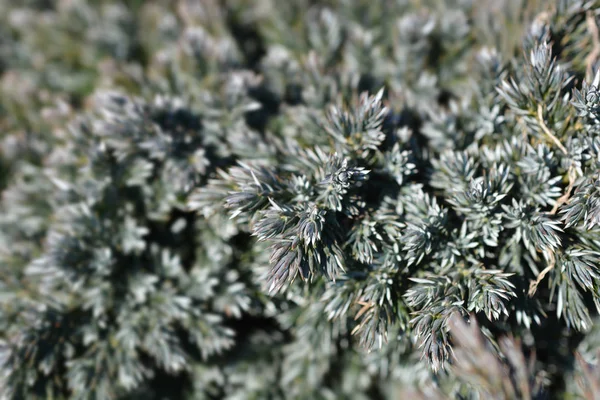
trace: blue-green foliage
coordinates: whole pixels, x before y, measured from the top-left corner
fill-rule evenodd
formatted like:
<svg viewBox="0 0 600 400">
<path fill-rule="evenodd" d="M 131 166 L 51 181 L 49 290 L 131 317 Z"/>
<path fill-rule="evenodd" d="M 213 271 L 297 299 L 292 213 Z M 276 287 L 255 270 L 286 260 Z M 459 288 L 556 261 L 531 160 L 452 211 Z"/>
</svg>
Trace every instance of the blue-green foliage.
<svg viewBox="0 0 600 400">
<path fill-rule="evenodd" d="M 600 304 L 600 142 L 598 1 L 453 0 L 449 1 L 272 1 L 26 1 L 0 0 L 0 292 L 0 398 L 113 399 L 549 398 L 550 394 L 596 397 L 595 359 L 588 353 Z M 572 375 L 583 383 L 571 386 Z"/>
</svg>

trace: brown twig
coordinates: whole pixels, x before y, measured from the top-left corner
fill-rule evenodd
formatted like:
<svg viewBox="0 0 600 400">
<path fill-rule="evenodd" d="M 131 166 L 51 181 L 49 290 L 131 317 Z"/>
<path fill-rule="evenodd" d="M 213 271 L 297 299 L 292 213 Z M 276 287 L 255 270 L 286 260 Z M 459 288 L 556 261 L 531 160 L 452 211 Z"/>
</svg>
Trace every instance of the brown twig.
<svg viewBox="0 0 600 400">
<path fill-rule="evenodd" d="M 550 215 L 555 215 L 561 205 L 569 201 L 569 199 L 575 183 L 577 177 L 575 169 L 573 165 L 569 166 L 568 175 L 569 183 L 565 192 L 556 202 L 553 208 L 550 212 Z M 533 296 L 537 290 L 539 284 L 544 278 L 554 267 L 556 263 L 554 255 L 549 251 L 545 251 L 549 256 L 549 260 L 548 265 L 538 276 L 535 281 L 531 281 L 528 293 L 529 296 Z"/>
<path fill-rule="evenodd" d="M 356 303 L 362 306 L 362 307 L 355 316 L 354 320 L 357 320 L 364 314 L 372 308 L 375 304 L 372 302 L 357 301 Z M 360 331 L 366 322 L 366 318 L 352 330 L 351 334 L 353 335 Z"/>
<path fill-rule="evenodd" d="M 543 270 L 542 270 L 535 281 L 531 281 L 528 293 L 528 294 L 531 298 L 535 293 L 539 284 L 544 278 L 554 267 L 556 263 L 554 255 L 548 251 L 550 255 L 549 263 L 547 267 Z"/>
<path fill-rule="evenodd" d="M 568 173 L 569 183 L 567 188 L 564 194 L 558 199 L 550 213 L 552 215 L 556 214 L 561 204 L 568 202 L 576 180 L 576 173 L 575 169 L 573 165 L 570 165 Z M 538 285 L 544 278 L 554 267 L 556 263 L 554 255 L 548 250 L 545 253 L 549 255 L 549 260 L 548 265 L 537 277 L 535 281 L 531 281 L 528 292 L 528 296 L 533 296 L 537 290 Z"/>
<path fill-rule="evenodd" d="M 569 183 L 565 192 L 556 202 L 553 208 L 550 212 L 551 216 L 557 213 L 559 207 L 563 204 L 567 203 L 570 197 L 577 177 L 575 169 L 573 165 L 569 166 L 568 175 Z"/>
<path fill-rule="evenodd" d="M 538 104 L 537 112 L 537 116 L 538 122 L 544 133 L 549 136 L 552 140 L 560 149 L 564 154 L 568 154 L 567 150 L 557 137 L 551 132 L 545 123 L 543 119 L 543 113 L 542 104 Z"/>
<path fill-rule="evenodd" d="M 592 72 L 592 66 L 595 61 L 600 55 L 600 31 L 597 24 L 594 16 L 593 11 L 589 10 L 586 14 L 586 21 L 588 30 L 592 36 L 592 40 L 593 46 L 592 50 L 588 56 L 586 60 L 586 74 L 589 80 L 593 79 Z"/>
</svg>

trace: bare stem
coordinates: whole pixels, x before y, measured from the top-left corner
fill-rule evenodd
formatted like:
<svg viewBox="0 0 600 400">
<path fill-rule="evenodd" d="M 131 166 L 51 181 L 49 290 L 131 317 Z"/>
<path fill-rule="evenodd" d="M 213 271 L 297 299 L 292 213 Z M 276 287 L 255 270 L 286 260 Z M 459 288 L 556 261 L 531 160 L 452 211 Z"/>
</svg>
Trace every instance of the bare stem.
<svg viewBox="0 0 600 400">
<path fill-rule="evenodd" d="M 557 145 L 564 154 L 568 154 L 567 150 L 557 137 L 551 132 L 547 126 L 544 121 L 543 116 L 542 104 L 538 104 L 537 112 L 537 116 L 538 122 L 544 133 L 551 138 L 553 142 Z"/>
<path fill-rule="evenodd" d="M 576 178 L 576 173 L 575 169 L 572 164 L 569 168 L 568 173 L 569 183 L 567 188 L 565 192 L 556 202 L 553 208 L 550 212 L 551 216 L 557 213 L 559 207 L 563 204 L 567 203 L 570 197 L 571 193 L 573 189 Z"/>
<path fill-rule="evenodd" d="M 555 258 L 553 254 L 551 254 L 548 266 L 540 273 L 535 281 L 531 281 L 530 286 L 528 292 L 528 294 L 531 298 L 535 293 L 539 284 L 544 278 L 554 267 L 556 263 Z"/>
</svg>

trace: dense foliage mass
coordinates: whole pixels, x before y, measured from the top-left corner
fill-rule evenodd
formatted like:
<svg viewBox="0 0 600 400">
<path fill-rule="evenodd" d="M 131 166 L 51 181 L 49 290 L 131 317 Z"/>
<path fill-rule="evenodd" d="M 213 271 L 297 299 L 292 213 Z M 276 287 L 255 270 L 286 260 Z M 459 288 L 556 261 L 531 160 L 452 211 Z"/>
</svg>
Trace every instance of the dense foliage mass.
<svg viewBox="0 0 600 400">
<path fill-rule="evenodd" d="M 290 0 L 153 0 L 0 0 L 0 398 L 5 399 L 503 399 L 598 398 L 600 394 L 599 341 L 600 275 L 600 0 Z"/>
</svg>

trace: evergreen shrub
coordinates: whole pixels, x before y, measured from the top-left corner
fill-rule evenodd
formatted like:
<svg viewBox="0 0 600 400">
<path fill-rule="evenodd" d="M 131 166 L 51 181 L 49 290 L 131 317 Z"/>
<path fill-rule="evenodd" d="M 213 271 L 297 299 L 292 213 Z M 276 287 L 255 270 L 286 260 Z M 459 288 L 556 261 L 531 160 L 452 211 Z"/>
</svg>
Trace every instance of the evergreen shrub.
<svg viewBox="0 0 600 400">
<path fill-rule="evenodd" d="M 0 399 L 600 399 L 599 333 L 600 277 L 600 1 L 596 0 L 151 0 L 0 0 Z"/>
</svg>

